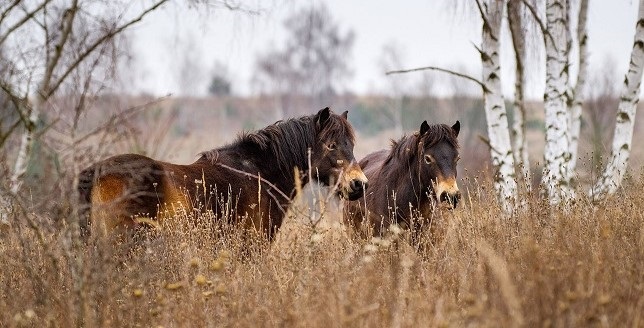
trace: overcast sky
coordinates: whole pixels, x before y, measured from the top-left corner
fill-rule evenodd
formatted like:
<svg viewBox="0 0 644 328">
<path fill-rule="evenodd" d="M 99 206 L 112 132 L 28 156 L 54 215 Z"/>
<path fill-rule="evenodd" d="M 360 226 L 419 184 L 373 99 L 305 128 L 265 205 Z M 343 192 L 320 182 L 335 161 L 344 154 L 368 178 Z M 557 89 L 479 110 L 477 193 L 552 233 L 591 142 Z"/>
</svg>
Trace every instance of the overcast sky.
<svg viewBox="0 0 644 328">
<path fill-rule="evenodd" d="M 134 54 L 128 85 L 131 90 L 159 95 L 166 93 L 204 95 L 217 60 L 228 68 L 235 92 L 241 94 L 251 94 L 250 84 L 256 57 L 271 47 L 280 48 L 286 35 L 282 20 L 296 9 L 312 1 L 255 1 L 249 7 L 262 9 L 258 15 L 229 11 L 223 8 L 208 11 L 188 9 L 179 5 L 171 5 L 149 17 L 131 32 L 131 44 Z M 386 80 L 378 63 L 384 44 L 395 43 L 399 49 L 408 68 L 431 65 L 463 70 L 479 78 L 480 73 L 480 58 L 472 44 L 480 44 L 480 19 L 475 11 L 449 10 L 450 0 L 330 0 L 325 1 L 333 17 L 343 31 L 351 29 L 356 35 L 352 58 L 348 58 L 354 70 L 353 78 L 346 82 L 346 88 L 357 93 L 372 93 L 383 90 Z M 600 71 L 610 57 L 616 66 L 613 72 L 619 82 L 626 71 L 632 46 L 638 2 L 631 0 L 590 0 L 588 27 L 589 31 L 590 71 Z M 505 94 L 511 97 L 513 80 L 511 42 L 505 34 L 502 62 Z M 541 100 L 543 92 L 543 70 L 533 65 L 530 96 Z M 436 92 L 450 92 L 438 85 Z"/>
</svg>

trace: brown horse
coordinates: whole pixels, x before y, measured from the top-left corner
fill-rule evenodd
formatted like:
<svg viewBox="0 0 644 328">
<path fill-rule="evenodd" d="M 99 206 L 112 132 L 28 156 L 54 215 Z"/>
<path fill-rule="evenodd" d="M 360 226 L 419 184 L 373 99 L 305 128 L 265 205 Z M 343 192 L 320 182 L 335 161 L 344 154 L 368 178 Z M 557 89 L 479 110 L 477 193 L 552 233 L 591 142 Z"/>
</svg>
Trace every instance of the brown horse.
<svg viewBox="0 0 644 328">
<path fill-rule="evenodd" d="M 297 174 L 306 184 L 311 178 L 327 185 L 337 185 L 337 193 L 345 199 L 354 200 L 362 196 L 368 181 L 353 156 L 354 131 L 347 119 L 347 111 L 339 116 L 326 108 L 313 115 L 281 121 L 255 132 L 242 134 L 232 144 L 202 153 L 197 161 L 189 165 L 179 165 L 154 160 L 144 156 L 132 154 L 118 155 L 96 163 L 82 172 L 79 181 L 80 202 L 84 205 L 86 222 L 84 231 L 94 232 L 98 229 L 105 233 L 119 236 L 132 231 L 144 221 L 153 223 L 172 218 L 177 212 L 194 210 L 211 211 L 216 215 L 244 227 L 263 231 L 270 240 L 280 227 L 286 211 L 295 193 Z M 312 172 L 313 176 L 309 178 L 307 172 Z"/>
<path fill-rule="evenodd" d="M 451 127 L 443 124 L 430 126 L 425 120 L 421 125 L 419 131 L 409 136 L 405 136 L 397 141 L 392 141 L 391 149 L 378 151 L 370 154 L 360 161 L 360 165 L 370 183 L 369 191 L 365 193 L 364 197 L 356 201 L 347 202 L 344 211 L 345 220 L 360 229 L 365 222 L 373 231 L 373 235 L 380 235 L 393 223 L 406 227 L 417 229 L 432 217 L 433 212 L 441 202 L 451 208 L 456 206 L 461 196 L 456 180 L 457 172 L 456 168 L 459 157 L 457 137 L 461 126 L 458 121 Z"/>
</svg>

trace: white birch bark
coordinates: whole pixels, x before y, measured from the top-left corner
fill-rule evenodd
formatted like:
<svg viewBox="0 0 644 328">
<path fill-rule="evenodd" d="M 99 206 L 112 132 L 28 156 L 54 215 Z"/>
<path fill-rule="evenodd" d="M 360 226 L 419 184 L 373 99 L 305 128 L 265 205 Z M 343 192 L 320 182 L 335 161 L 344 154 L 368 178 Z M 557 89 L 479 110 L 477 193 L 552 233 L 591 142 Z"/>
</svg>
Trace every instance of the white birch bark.
<svg viewBox="0 0 644 328">
<path fill-rule="evenodd" d="M 576 83 L 571 94 L 570 123 L 569 146 L 570 160 L 568 168 L 571 175 L 575 170 L 578 158 L 578 142 L 580 134 L 582 107 L 584 100 L 584 90 L 586 86 L 587 77 L 588 73 L 587 24 L 588 8 L 589 0 L 581 0 L 579 10 L 577 32 L 577 40 L 579 47 L 579 51 L 578 74 Z"/>
<path fill-rule="evenodd" d="M 516 71 L 515 84 L 514 111 L 512 130 L 514 160 L 521 175 L 525 190 L 530 192 L 531 186 L 530 167 L 527 148 L 527 142 L 525 132 L 525 123 L 526 111 L 524 98 L 525 90 L 525 65 L 526 54 L 525 33 L 523 33 L 524 24 L 521 12 L 521 0 L 510 0 L 508 3 L 508 21 L 515 54 L 515 67 Z"/>
<path fill-rule="evenodd" d="M 492 163 L 495 170 L 494 185 L 503 207 L 507 212 L 512 211 L 517 195 L 517 185 L 506 110 L 501 88 L 500 71 L 500 30 L 506 1 L 490 0 L 482 5 L 481 11 L 483 19 L 481 55 L 482 63 L 482 80 L 484 87 L 485 110 L 489 139 Z"/>
<path fill-rule="evenodd" d="M 544 153 L 544 170 L 542 182 L 551 204 L 557 204 L 567 200 L 574 196 L 571 188 L 568 167 L 570 156 L 568 144 L 569 138 L 567 103 L 568 77 L 568 23 L 566 9 L 567 9 L 566 0 L 546 0 L 546 25 L 549 35 L 545 35 L 546 65 L 546 83 L 544 99 L 546 138 L 546 143 Z"/>
<path fill-rule="evenodd" d="M 629 158 L 632 145 L 632 140 L 635 118 L 638 103 L 644 65 L 644 0 L 640 0 L 639 5 L 639 10 L 629 68 L 624 80 L 619 102 L 610 159 L 604 171 L 599 179 L 590 191 L 590 196 L 597 199 L 601 199 L 615 192 L 621 184 L 625 172 L 627 168 Z"/>
</svg>

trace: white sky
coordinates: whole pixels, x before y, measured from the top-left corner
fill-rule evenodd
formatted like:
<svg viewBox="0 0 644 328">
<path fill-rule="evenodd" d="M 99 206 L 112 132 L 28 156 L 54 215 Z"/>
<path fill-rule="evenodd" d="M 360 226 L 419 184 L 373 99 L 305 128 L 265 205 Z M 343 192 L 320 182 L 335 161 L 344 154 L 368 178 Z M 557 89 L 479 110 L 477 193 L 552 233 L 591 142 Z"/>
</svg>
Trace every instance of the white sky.
<svg viewBox="0 0 644 328">
<path fill-rule="evenodd" d="M 247 94 L 251 93 L 250 82 L 255 65 L 255 58 L 271 46 L 279 48 L 286 35 L 282 21 L 295 9 L 312 1 L 263 1 L 255 0 L 263 9 L 260 15 L 256 16 L 220 9 L 204 12 L 203 8 L 189 10 L 179 5 L 171 5 L 149 17 L 132 31 L 131 43 L 135 56 L 128 84 L 130 90 L 161 95 L 166 93 L 204 95 L 216 60 L 226 65 L 233 80 L 233 87 L 236 93 Z M 353 78 L 346 82 L 346 88 L 357 93 L 376 92 L 383 89 L 387 81 L 377 63 L 384 45 L 393 42 L 400 47 L 406 68 L 430 65 L 464 70 L 478 78 L 480 74 L 480 58 L 472 44 L 480 45 L 480 20 L 473 8 L 468 12 L 448 10 L 450 0 L 327 0 L 326 4 L 342 30 L 352 29 L 356 35 L 351 62 L 354 69 Z M 633 38 L 638 2 L 631 0 L 591 0 L 589 11 L 589 33 L 590 71 L 599 71 L 609 56 L 615 63 L 615 76 L 620 83 L 627 69 Z M 507 34 L 502 54 L 502 61 L 505 95 L 511 96 L 513 83 L 511 43 Z M 534 66 L 530 96 L 541 100 L 543 92 L 543 70 Z M 179 76 L 186 57 L 194 71 L 186 79 Z"/>
</svg>

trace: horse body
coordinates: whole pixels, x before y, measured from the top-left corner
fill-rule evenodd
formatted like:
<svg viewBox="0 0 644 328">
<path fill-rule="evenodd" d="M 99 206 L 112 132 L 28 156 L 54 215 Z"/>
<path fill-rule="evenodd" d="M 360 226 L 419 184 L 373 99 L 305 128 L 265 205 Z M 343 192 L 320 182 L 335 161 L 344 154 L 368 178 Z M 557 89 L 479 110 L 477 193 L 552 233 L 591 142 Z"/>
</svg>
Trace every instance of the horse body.
<svg viewBox="0 0 644 328">
<path fill-rule="evenodd" d="M 365 222 L 374 235 L 380 235 L 393 223 L 410 228 L 417 229 L 431 219 L 438 204 L 445 203 L 450 207 L 455 207 L 461 197 L 456 180 L 456 165 L 458 158 L 458 145 L 457 138 L 460 128 L 458 120 L 452 127 L 443 124 L 430 126 L 425 121 L 418 132 L 394 142 L 389 150 L 381 150 L 367 155 L 359 163 L 369 182 L 369 189 L 361 199 L 345 203 L 344 219 L 360 230 Z"/>
<path fill-rule="evenodd" d="M 362 197 L 367 181 L 353 155 L 354 135 L 345 113 L 336 115 L 326 108 L 314 115 L 279 122 L 259 131 L 242 135 L 232 144 L 203 153 L 197 161 L 186 166 L 158 161 L 140 155 L 128 154 L 114 156 L 93 165 L 81 173 L 79 184 L 81 202 L 87 209 L 88 232 L 101 229 L 108 234 L 132 231 L 137 225 L 137 216 L 159 221 L 173 218 L 180 211 L 208 210 L 246 228 L 262 231 L 271 239 L 281 225 L 287 209 L 295 193 L 296 176 L 295 169 L 300 170 L 305 184 L 312 178 L 328 185 L 339 185 L 338 191 L 343 198 L 352 199 Z M 315 173 L 313 177 L 305 176 L 309 169 Z"/>
</svg>

